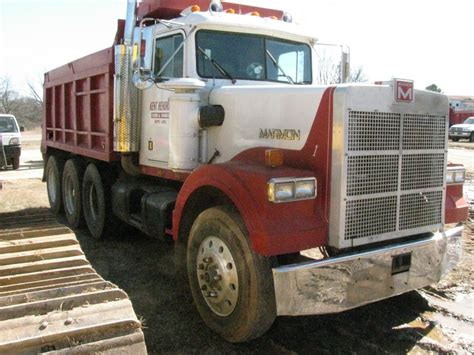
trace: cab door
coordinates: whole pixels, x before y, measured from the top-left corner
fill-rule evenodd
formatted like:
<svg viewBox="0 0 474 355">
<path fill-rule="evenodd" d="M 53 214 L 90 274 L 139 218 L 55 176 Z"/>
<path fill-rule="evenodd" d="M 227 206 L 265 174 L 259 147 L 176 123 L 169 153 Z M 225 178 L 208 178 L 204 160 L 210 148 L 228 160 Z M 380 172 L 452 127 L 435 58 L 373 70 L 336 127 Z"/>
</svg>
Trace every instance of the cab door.
<svg viewBox="0 0 474 355">
<path fill-rule="evenodd" d="M 183 77 L 184 59 L 184 46 L 182 46 L 184 39 L 184 33 L 180 31 L 178 32 L 170 32 L 158 35 L 154 41 L 154 53 L 152 70 L 155 78 L 158 77 L 157 83 L 142 91 L 142 111 L 141 115 L 142 123 L 140 158 L 140 164 L 143 165 L 164 168 L 168 168 L 169 150 L 169 129 L 170 123 L 169 98 L 172 93 L 169 89 L 164 89 L 159 83 L 170 79 Z"/>
</svg>

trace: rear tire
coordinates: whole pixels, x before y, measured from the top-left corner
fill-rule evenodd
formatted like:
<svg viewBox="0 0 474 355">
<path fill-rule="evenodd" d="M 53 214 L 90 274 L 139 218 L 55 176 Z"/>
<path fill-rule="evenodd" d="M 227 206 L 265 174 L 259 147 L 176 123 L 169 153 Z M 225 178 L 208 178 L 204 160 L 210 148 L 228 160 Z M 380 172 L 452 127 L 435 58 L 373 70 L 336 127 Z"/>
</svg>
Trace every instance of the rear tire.
<svg viewBox="0 0 474 355">
<path fill-rule="evenodd" d="M 13 170 L 15 170 L 19 169 L 20 165 L 20 157 L 18 156 L 19 157 L 14 157 L 12 160 L 12 164 Z"/>
<path fill-rule="evenodd" d="M 108 211 L 106 209 L 106 200 L 103 181 L 98 169 L 93 163 L 89 163 L 85 172 L 82 185 L 82 204 L 84 216 L 89 232 L 94 238 L 99 239 L 103 237 L 106 224 L 106 216 Z"/>
<path fill-rule="evenodd" d="M 62 212 L 63 203 L 62 205 L 62 192 L 61 184 L 64 164 L 63 161 L 54 156 L 50 156 L 47 163 L 46 170 L 46 179 L 48 198 L 50 205 L 51 212 L 55 215 L 60 215 Z"/>
<path fill-rule="evenodd" d="M 64 168 L 62 182 L 63 190 L 62 188 L 62 193 L 65 215 L 69 224 L 73 228 L 77 228 L 83 224 L 82 198 L 81 194 L 84 169 L 81 160 L 77 158 L 67 160 Z"/>
<path fill-rule="evenodd" d="M 251 246 L 246 228 L 240 216 L 233 208 L 226 206 L 221 206 L 208 209 L 201 213 L 195 221 L 190 232 L 187 251 L 187 266 L 188 276 L 193 298 L 199 313 L 207 326 L 230 342 L 245 342 L 260 336 L 270 328 L 276 316 L 276 308 L 270 260 L 254 252 Z"/>
<path fill-rule="evenodd" d="M 474 132 L 472 132 L 470 136 L 470 140 L 469 138 L 470 142 L 474 142 Z"/>
</svg>

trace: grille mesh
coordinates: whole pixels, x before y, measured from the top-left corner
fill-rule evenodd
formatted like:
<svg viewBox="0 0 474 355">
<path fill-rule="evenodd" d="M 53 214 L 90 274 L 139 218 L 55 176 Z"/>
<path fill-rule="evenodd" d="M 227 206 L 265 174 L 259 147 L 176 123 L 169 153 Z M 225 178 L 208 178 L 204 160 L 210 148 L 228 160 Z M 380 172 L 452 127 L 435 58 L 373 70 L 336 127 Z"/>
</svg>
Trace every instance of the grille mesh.
<svg viewBox="0 0 474 355">
<path fill-rule="evenodd" d="M 398 155 L 380 155 L 378 156 L 352 156 L 348 157 L 348 168 L 347 191 L 347 196 L 352 196 L 377 193 L 397 191 L 398 183 L 398 167 L 399 159 Z"/>
<path fill-rule="evenodd" d="M 395 230 L 396 224 L 397 196 L 385 197 L 350 201 L 347 203 L 346 210 L 346 227 L 345 240 L 365 237 L 386 233 Z"/>
<path fill-rule="evenodd" d="M 357 240 L 363 238 L 372 238 L 367 243 L 376 240 L 375 236 L 393 232 L 392 238 L 396 238 L 414 233 L 408 231 L 416 228 L 417 233 L 428 231 L 431 226 L 443 223 L 443 187 L 445 168 L 446 131 L 447 125 L 446 116 L 426 114 L 409 114 L 382 112 L 349 111 L 347 118 L 347 142 L 345 164 L 347 174 L 345 182 L 345 201 L 344 240 Z M 397 210 L 400 216 L 397 220 Z"/>
<path fill-rule="evenodd" d="M 433 225 L 440 223 L 442 216 L 442 191 L 435 191 L 431 192 L 419 193 L 401 196 L 400 207 L 400 230 L 408 229 Z"/>
<path fill-rule="evenodd" d="M 348 128 L 348 151 L 354 151 L 377 150 L 398 150 L 400 137 L 400 119 L 401 115 L 397 113 L 371 112 L 353 111 L 349 111 Z"/>
<path fill-rule="evenodd" d="M 402 182 L 401 186 L 403 190 L 421 189 L 426 188 L 443 187 L 444 171 L 442 168 L 444 165 L 444 154 L 418 154 L 416 155 L 406 155 L 402 157 Z"/>
<path fill-rule="evenodd" d="M 443 149 L 445 145 L 446 117 L 437 115 L 426 115 L 404 114 L 403 131 L 403 149 Z"/>
</svg>

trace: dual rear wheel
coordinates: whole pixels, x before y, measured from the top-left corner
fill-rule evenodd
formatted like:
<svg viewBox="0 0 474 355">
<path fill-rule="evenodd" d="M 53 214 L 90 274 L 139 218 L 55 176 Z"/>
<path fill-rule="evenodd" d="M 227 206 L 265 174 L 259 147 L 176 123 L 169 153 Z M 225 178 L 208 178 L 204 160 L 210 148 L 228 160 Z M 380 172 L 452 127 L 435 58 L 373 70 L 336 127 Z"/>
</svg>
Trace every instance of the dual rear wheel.
<svg viewBox="0 0 474 355">
<path fill-rule="evenodd" d="M 85 222 L 91 235 L 95 238 L 101 238 L 107 228 L 107 222 L 109 215 L 111 209 L 107 209 L 108 196 L 103 178 L 95 164 L 90 162 L 85 169 L 83 161 L 79 158 L 73 158 L 69 159 L 65 162 L 56 156 L 50 156 L 47 163 L 46 170 L 46 177 L 48 197 L 53 214 L 60 215 L 63 211 L 70 226 L 74 228 L 80 227 Z"/>
</svg>

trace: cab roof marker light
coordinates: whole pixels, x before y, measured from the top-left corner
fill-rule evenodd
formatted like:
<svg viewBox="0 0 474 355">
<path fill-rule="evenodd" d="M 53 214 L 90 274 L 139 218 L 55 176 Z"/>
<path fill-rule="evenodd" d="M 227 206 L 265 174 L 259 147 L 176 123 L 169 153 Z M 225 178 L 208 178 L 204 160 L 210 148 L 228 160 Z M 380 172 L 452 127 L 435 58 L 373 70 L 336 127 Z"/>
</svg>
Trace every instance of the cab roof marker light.
<svg viewBox="0 0 474 355">
<path fill-rule="evenodd" d="M 195 12 L 199 12 L 201 10 L 199 5 L 193 5 L 186 8 L 182 11 L 181 11 L 180 15 L 183 17 Z"/>
<path fill-rule="evenodd" d="M 227 13 L 230 14 L 235 14 L 236 13 L 234 9 L 232 8 L 230 8 L 224 11 Z"/>
</svg>

